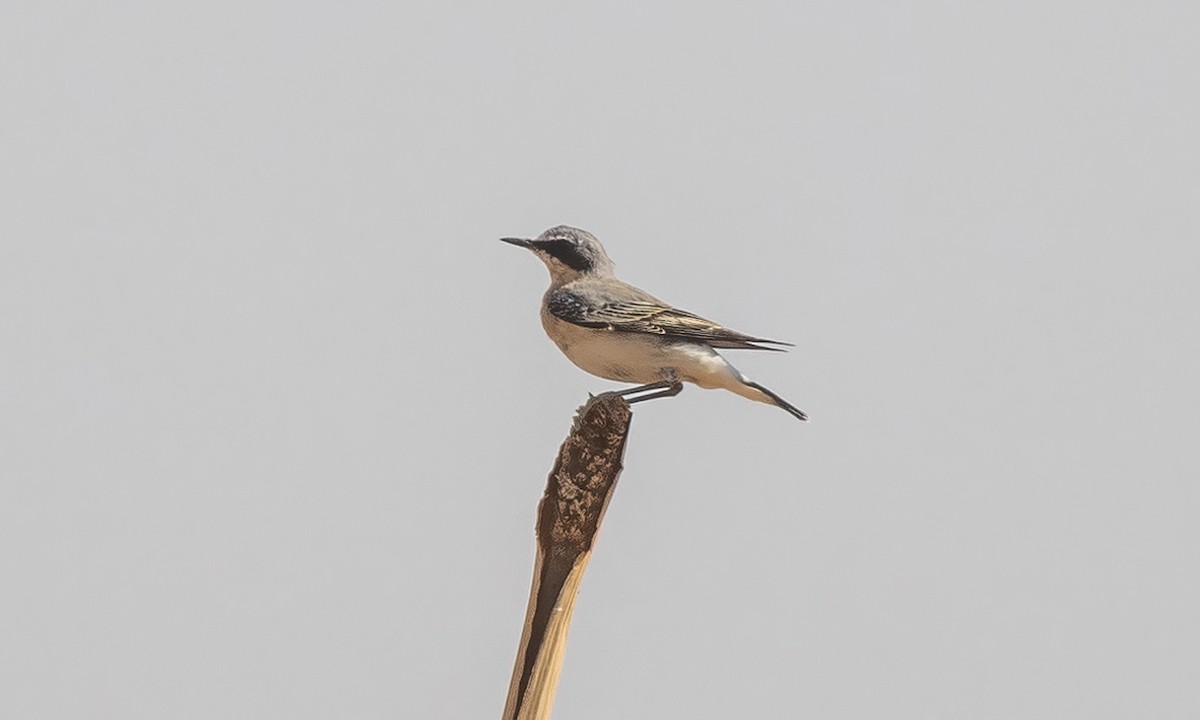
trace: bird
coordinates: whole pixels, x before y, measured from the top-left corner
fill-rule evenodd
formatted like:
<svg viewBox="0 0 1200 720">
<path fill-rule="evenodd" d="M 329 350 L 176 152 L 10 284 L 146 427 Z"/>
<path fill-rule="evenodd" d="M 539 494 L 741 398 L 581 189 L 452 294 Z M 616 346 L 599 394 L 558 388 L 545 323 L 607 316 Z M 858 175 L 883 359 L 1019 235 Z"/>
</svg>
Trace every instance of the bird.
<svg viewBox="0 0 1200 720">
<path fill-rule="evenodd" d="M 780 351 L 793 344 L 744 334 L 664 302 L 614 276 L 614 265 L 600 241 L 586 230 L 559 224 L 533 238 L 501 237 L 501 241 L 531 250 L 547 267 L 551 282 L 541 301 L 541 321 L 546 334 L 577 367 L 606 380 L 640 384 L 617 393 L 633 402 L 678 395 L 685 381 L 707 389 L 725 389 L 742 397 L 779 407 L 802 421 L 808 421 L 807 414 L 764 386 L 747 378 L 716 350 L 735 349 Z"/>
</svg>

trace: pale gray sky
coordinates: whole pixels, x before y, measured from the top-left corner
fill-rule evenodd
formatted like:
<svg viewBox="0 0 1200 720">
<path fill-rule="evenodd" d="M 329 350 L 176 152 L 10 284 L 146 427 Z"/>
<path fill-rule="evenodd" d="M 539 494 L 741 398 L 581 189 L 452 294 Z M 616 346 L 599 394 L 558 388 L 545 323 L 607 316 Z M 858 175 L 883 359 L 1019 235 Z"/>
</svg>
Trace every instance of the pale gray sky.
<svg viewBox="0 0 1200 720">
<path fill-rule="evenodd" d="M 557 718 L 1039 719 L 1200 717 L 1200 379 L 1200 142 L 1200 5 L 1188 2 L 806 3 L 77 3 L 7 2 L 0 24 L 0 718 L 498 718 L 521 628 L 532 564 L 534 508 L 558 443 L 587 393 L 616 387 L 573 368 L 542 334 L 536 311 L 546 272 L 532 256 L 495 240 L 568 222 L 604 240 L 622 277 L 677 305 L 746 331 L 796 342 L 792 354 L 736 354 L 740 367 L 813 415 L 810 425 L 726 393 L 695 390 L 637 408 L 624 472 L 580 599 L 557 703 Z"/>
</svg>

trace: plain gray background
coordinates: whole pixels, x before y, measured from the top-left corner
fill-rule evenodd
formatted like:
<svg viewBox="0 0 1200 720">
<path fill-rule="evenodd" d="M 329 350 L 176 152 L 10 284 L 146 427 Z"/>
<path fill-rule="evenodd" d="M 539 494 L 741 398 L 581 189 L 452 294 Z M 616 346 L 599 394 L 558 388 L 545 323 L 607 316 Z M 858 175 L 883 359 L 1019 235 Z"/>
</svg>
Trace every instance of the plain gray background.
<svg viewBox="0 0 1200 720">
<path fill-rule="evenodd" d="M 741 368 L 812 414 L 810 425 L 726 393 L 697 390 L 637 408 L 624 472 L 578 605 L 556 709 L 558 718 L 1194 718 L 1200 715 L 1200 448 L 1199 197 L 1198 5 L 1194 2 L 798 3 L 75 3 L 6 2 L 0 23 L 0 716 L 7 718 L 498 718 L 522 622 L 532 565 L 534 508 L 556 449 L 585 394 L 616 387 L 573 368 L 543 336 L 535 310 L 547 276 L 533 256 L 495 240 L 569 222 L 603 239 L 625 280 L 732 327 L 798 343 L 790 355 L 729 353 Z"/>
</svg>

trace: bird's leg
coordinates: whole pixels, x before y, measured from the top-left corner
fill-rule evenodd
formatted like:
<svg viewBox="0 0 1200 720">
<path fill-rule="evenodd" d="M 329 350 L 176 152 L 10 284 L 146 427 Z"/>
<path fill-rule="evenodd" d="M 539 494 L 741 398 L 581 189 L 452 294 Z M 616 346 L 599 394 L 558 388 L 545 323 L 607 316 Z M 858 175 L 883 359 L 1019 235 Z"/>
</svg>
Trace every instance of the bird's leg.
<svg viewBox="0 0 1200 720">
<path fill-rule="evenodd" d="M 666 380 L 643 385 L 614 393 L 624 398 L 630 404 L 663 397 L 670 397 L 679 394 L 684 387 L 679 380 Z M 644 396 L 640 394 L 653 390 Z"/>
<path fill-rule="evenodd" d="M 684 387 L 674 372 L 664 373 L 664 380 L 635 387 L 616 392 L 630 404 L 637 402 L 665 397 L 671 397 L 680 393 Z M 644 395 L 647 391 L 654 391 Z"/>
</svg>

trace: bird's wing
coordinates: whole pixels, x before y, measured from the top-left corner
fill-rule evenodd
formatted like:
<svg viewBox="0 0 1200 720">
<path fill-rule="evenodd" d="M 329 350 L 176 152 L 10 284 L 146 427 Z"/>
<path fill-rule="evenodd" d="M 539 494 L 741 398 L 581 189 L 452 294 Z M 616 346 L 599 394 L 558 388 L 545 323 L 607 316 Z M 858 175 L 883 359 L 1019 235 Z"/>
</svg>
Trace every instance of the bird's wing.
<svg viewBox="0 0 1200 720">
<path fill-rule="evenodd" d="M 777 347 L 766 347 L 761 344 L 790 346 L 790 343 L 754 337 L 730 329 L 691 313 L 674 308 L 653 298 L 637 299 L 619 299 L 602 295 L 594 299 L 567 289 L 560 289 L 547 297 L 547 310 L 560 320 L 584 327 L 624 332 L 637 332 L 702 342 L 716 348 L 737 349 L 783 350 Z"/>
</svg>

